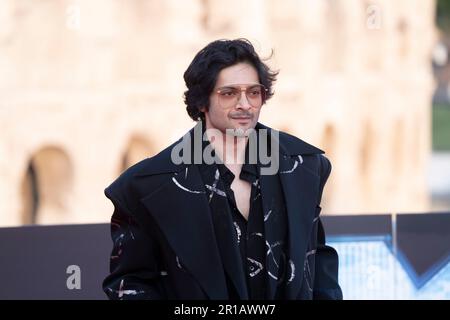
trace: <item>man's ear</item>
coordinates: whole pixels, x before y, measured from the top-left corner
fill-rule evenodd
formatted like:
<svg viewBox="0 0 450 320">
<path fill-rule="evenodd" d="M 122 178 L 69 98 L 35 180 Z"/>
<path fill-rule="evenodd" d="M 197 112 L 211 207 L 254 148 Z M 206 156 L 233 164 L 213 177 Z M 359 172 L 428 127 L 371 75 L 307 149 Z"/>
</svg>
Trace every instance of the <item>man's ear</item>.
<svg viewBox="0 0 450 320">
<path fill-rule="evenodd" d="M 200 111 L 204 113 L 205 113 L 206 109 L 206 107 L 200 107 L 199 110 Z"/>
</svg>

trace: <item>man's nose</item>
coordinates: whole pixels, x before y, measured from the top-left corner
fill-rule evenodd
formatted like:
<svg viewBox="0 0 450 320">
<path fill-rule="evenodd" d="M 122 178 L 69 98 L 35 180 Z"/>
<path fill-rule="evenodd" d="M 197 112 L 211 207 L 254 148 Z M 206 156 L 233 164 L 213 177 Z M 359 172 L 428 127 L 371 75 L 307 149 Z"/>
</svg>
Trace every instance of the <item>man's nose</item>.
<svg viewBox="0 0 450 320">
<path fill-rule="evenodd" d="M 239 100 L 236 106 L 238 108 L 246 109 L 250 109 L 251 107 L 251 106 L 248 100 L 246 93 L 246 91 L 242 90 L 240 94 Z"/>
</svg>

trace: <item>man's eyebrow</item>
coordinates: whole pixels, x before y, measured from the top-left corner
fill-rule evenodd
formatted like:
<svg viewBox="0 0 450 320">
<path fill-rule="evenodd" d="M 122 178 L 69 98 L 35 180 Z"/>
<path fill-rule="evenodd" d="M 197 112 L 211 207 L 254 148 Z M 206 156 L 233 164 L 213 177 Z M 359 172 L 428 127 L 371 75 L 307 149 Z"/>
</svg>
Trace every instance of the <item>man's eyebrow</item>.
<svg viewBox="0 0 450 320">
<path fill-rule="evenodd" d="M 227 85 L 218 87 L 219 88 L 235 88 L 240 86 L 237 85 Z"/>
<path fill-rule="evenodd" d="M 250 83 L 246 84 L 232 84 L 220 86 L 219 85 L 218 89 L 227 88 L 240 88 L 241 86 L 252 87 L 260 84 L 258 83 Z"/>
</svg>

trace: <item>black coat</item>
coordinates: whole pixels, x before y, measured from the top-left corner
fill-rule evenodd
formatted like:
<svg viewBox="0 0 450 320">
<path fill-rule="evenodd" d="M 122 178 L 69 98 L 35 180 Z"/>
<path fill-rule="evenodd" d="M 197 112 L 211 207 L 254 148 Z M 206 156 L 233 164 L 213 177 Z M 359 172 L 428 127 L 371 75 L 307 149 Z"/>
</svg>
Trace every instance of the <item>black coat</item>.
<svg viewBox="0 0 450 320">
<path fill-rule="evenodd" d="M 112 202 L 115 208 L 111 222 L 113 245 L 110 264 L 110 275 L 103 281 L 103 289 L 110 299 L 228 299 L 225 269 L 235 267 L 222 264 L 215 236 L 204 186 L 196 164 L 174 164 L 171 160 L 171 152 L 177 142 L 155 156 L 144 160 L 128 169 L 105 190 L 105 194 Z M 337 281 L 338 269 L 338 256 L 334 249 L 325 245 L 325 236 L 319 216 L 321 209 L 320 204 L 323 188 L 331 170 L 330 162 L 322 155 L 322 151 L 291 135 L 279 132 L 279 173 L 287 208 L 289 236 L 289 256 L 295 267 L 295 276 L 286 289 L 286 299 L 342 299 L 342 293 Z M 241 298 L 247 299 L 244 275 L 234 271 L 232 279 Z M 257 128 L 271 129 L 258 123 Z M 275 293 L 268 288 L 272 298 Z M 236 256 L 236 264 L 241 262 Z M 193 128 L 188 134 L 193 135 Z"/>
</svg>

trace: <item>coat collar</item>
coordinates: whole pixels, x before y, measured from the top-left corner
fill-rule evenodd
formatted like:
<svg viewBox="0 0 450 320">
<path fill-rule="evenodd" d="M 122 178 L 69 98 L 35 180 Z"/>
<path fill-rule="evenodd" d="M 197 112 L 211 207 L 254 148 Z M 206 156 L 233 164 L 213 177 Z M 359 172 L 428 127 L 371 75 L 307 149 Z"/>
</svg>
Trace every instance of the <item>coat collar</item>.
<svg viewBox="0 0 450 320">
<path fill-rule="evenodd" d="M 183 141 L 191 141 L 194 137 L 194 132 L 195 128 L 199 129 L 201 122 L 199 121 L 196 126 L 190 130 L 180 139 L 153 157 L 149 159 L 146 165 L 142 167 L 139 171 L 135 173 L 135 176 L 142 176 L 166 173 L 175 173 L 185 169 L 187 165 L 183 163 L 179 164 L 174 163 L 171 158 L 173 149 L 183 143 Z M 324 151 L 296 137 L 284 132 L 277 131 L 258 122 L 255 129 L 265 129 L 272 134 L 272 132 L 278 132 L 278 141 L 280 148 L 280 155 L 289 156 L 323 154 Z"/>
</svg>

